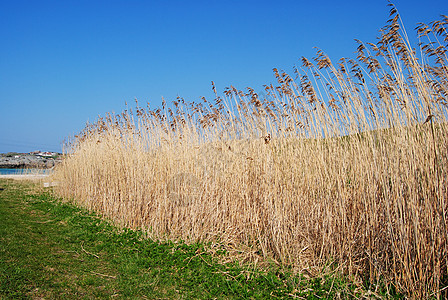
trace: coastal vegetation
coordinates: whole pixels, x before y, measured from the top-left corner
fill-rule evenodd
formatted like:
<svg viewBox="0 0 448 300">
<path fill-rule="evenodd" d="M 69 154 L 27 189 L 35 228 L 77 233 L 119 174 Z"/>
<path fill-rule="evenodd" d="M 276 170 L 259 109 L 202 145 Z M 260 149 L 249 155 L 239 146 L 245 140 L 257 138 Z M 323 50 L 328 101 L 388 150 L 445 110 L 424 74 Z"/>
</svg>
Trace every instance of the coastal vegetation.
<svg viewBox="0 0 448 300">
<path fill-rule="evenodd" d="M 115 227 L 98 215 L 75 206 L 62 202 L 32 182 L 17 181 L 0 179 L 0 254 L 0 299 L 187 299 L 256 299 L 277 298 L 281 299 L 354 297 L 363 295 L 363 291 L 329 270 L 316 279 L 297 276 L 272 264 L 261 270 L 249 264 L 239 264 L 228 260 L 224 249 L 215 249 L 210 254 L 210 245 L 198 243 L 192 244 L 153 241 L 144 237 L 144 233 Z"/>
<path fill-rule="evenodd" d="M 56 193 L 106 217 L 121 226 L 142 230 L 151 239 L 165 241 L 183 241 L 187 243 L 210 243 L 224 249 L 233 260 L 261 265 L 268 261 L 314 279 L 329 269 L 350 279 L 353 284 L 373 294 L 385 289 L 387 298 L 398 292 L 413 298 L 448 298 L 448 220 L 448 130 L 447 115 L 448 67 L 447 63 L 448 17 L 416 27 L 418 45 L 411 45 L 395 7 L 391 6 L 390 18 L 376 43 L 357 42 L 357 58 L 343 58 L 335 63 L 320 49 L 312 60 L 303 57 L 292 75 L 274 68 L 277 83 L 266 85 L 263 94 L 247 87 L 243 92 L 230 85 L 221 96 L 212 85 L 216 98 L 189 102 L 180 97 L 171 103 L 162 102 L 162 108 L 141 107 L 138 102 L 120 114 L 108 114 L 89 125 L 65 145 L 66 159 L 55 168 Z"/>
</svg>

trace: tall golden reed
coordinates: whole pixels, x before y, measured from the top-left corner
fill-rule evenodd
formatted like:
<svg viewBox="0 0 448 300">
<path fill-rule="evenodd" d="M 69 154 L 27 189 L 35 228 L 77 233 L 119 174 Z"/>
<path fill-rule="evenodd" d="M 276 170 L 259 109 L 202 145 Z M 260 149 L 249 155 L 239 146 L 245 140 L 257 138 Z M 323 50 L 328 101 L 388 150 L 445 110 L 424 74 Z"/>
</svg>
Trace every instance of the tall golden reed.
<svg viewBox="0 0 448 300">
<path fill-rule="evenodd" d="M 400 24 L 400 17 L 392 5 L 390 20 L 382 30 L 379 42 L 375 44 L 358 42 L 357 59 L 341 59 L 335 65 L 320 49 L 312 61 L 302 57 L 302 65 L 294 70 L 296 78 L 274 68 L 277 84 L 266 85 L 264 97 L 249 88 L 244 92 L 232 87 L 226 88 L 223 97 L 217 95 L 212 103 L 204 98 L 198 103 L 177 99 L 170 107 L 163 101 L 161 109 L 153 110 L 137 106 L 118 115 L 110 114 L 89 125 L 65 146 L 69 157 L 55 170 L 59 184 L 57 192 L 125 226 L 144 229 L 152 238 L 191 241 L 214 241 L 230 249 L 242 249 L 247 259 L 259 255 L 296 267 L 299 272 L 314 274 L 330 261 L 342 272 L 369 283 L 374 291 L 380 282 L 393 286 L 411 297 L 447 297 L 448 155 L 447 112 L 448 72 L 446 51 L 448 18 L 444 15 L 440 21 L 419 25 L 417 32 L 421 44 L 413 50 Z"/>
</svg>

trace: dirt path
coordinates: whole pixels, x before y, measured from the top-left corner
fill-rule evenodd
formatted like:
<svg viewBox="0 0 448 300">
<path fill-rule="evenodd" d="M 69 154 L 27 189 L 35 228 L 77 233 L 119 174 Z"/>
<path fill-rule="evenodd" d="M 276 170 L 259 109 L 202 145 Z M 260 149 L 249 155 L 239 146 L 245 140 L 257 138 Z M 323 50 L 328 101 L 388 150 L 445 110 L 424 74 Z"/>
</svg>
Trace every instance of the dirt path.
<svg viewBox="0 0 448 300">
<path fill-rule="evenodd" d="M 21 174 L 19 175 L 0 175 L 0 179 L 6 179 L 25 180 L 42 180 L 48 177 L 50 175 L 39 174 L 41 175 L 25 174 Z"/>
</svg>

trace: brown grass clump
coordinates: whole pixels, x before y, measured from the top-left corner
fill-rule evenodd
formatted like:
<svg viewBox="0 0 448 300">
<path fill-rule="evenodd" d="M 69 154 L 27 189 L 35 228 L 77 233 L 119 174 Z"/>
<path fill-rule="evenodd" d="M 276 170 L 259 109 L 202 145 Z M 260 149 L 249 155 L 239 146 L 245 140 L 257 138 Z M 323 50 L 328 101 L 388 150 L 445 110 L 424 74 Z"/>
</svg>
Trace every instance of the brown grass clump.
<svg viewBox="0 0 448 300">
<path fill-rule="evenodd" d="M 261 255 L 295 267 L 297 271 L 312 273 L 330 260 L 342 272 L 369 283 L 372 290 L 378 288 L 380 282 L 412 297 L 447 297 L 448 156 L 447 111 L 448 72 L 446 51 L 448 18 L 416 27 L 420 43 L 417 49 L 412 48 L 400 24 L 400 17 L 392 6 L 391 17 L 376 44 L 358 42 L 357 59 L 341 59 L 335 65 L 320 49 L 312 61 L 302 57 L 302 66 L 295 68 L 295 78 L 274 68 L 277 84 L 265 86 L 266 95 L 262 97 L 249 87 L 245 92 L 231 87 L 211 102 L 204 98 L 198 103 L 177 99 L 169 108 L 164 100 L 161 109 L 153 110 L 136 105 L 135 112 L 129 109 L 118 115 L 109 115 L 88 126 L 73 140 L 67 143 L 68 158 L 56 169 L 57 192 L 126 226 L 145 229 L 152 238 L 192 241 L 214 241 L 233 249 L 246 249 L 247 257 Z"/>
</svg>

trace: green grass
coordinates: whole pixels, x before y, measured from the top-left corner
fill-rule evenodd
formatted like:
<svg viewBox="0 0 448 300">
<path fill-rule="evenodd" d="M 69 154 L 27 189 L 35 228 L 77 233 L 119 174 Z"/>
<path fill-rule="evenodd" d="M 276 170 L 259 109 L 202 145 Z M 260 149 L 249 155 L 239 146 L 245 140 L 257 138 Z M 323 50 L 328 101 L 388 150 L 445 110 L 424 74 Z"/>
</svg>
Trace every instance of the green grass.
<svg viewBox="0 0 448 300">
<path fill-rule="evenodd" d="M 365 291 L 336 276 L 323 276 L 312 279 L 293 275 L 275 265 L 268 267 L 263 271 L 250 266 L 233 263 L 218 263 L 225 253 L 209 255 L 202 244 L 162 243 L 145 239 L 141 233 L 117 228 L 98 216 L 54 198 L 31 183 L 0 180 L 0 299 L 86 299 L 99 298 L 126 299 L 130 298 L 167 299 L 262 299 L 270 298 L 291 299 L 353 298 L 365 295 Z"/>
</svg>

